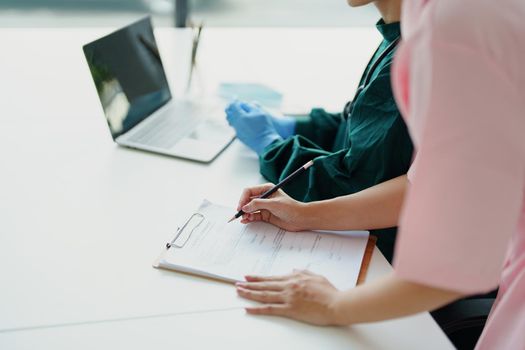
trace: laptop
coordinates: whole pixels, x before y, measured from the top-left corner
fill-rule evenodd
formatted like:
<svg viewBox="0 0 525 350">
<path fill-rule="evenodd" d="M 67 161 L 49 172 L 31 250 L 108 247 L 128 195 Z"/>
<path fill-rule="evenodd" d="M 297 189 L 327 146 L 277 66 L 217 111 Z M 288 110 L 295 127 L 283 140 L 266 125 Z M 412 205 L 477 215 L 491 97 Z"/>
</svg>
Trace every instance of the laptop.
<svg viewBox="0 0 525 350">
<path fill-rule="evenodd" d="M 84 46 L 83 50 L 113 139 L 119 145 L 142 150 L 206 163 L 210 162 L 232 142 L 235 134 L 225 121 L 224 112 L 220 107 L 172 97 L 154 35 L 150 17 L 146 17 L 134 23 Z"/>
</svg>

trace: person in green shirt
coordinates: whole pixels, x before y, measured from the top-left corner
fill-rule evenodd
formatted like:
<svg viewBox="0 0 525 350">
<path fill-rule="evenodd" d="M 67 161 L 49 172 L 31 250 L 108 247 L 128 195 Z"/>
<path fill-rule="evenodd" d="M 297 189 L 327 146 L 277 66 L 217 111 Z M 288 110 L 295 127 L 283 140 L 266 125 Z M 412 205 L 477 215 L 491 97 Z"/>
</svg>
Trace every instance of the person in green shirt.
<svg viewBox="0 0 525 350">
<path fill-rule="evenodd" d="M 341 113 L 329 113 L 323 109 L 313 109 L 307 117 L 274 116 L 256 104 L 236 100 L 226 108 L 226 118 L 237 132 L 237 137 L 259 155 L 261 175 L 275 184 L 310 160 L 314 159 L 314 166 L 282 189 L 294 199 L 305 202 L 317 201 L 355 193 L 407 173 L 412 159 L 413 147 L 406 126 L 394 101 L 390 81 L 390 72 L 395 49 L 400 37 L 400 0 L 378 0 L 373 2 L 381 13 L 382 18 L 376 25 L 383 39 L 364 72 L 353 100 L 347 104 Z M 377 245 L 388 260 L 392 259 L 396 228 L 373 231 L 378 237 Z M 368 0 L 348 0 L 350 5 L 357 6 L 372 2 Z"/>
</svg>

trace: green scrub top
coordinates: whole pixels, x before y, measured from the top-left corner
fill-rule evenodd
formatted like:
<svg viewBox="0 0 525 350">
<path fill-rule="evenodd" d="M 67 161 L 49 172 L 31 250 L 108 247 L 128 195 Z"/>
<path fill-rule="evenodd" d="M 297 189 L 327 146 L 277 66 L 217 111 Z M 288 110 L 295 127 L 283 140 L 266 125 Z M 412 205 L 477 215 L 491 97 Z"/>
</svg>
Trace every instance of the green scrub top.
<svg viewBox="0 0 525 350">
<path fill-rule="evenodd" d="M 341 117 L 341 113 L 333 114 L 321 109 L 313 109 L 308 117 L 298 118 L 295 136 L 274 142 L 265 149 L 260 157 L 260 173 L 271 182 L 277 183 L 310 160 L 314 159 L 314 165 L 303 174 L 286 185 L 283 190 L 295 199 L 305 202 L 321 200 L 354 193 L 407 173 L 411 162 L 413 147 L 405 124 L 398 110 L 392 93 L 390 73 L 394 50 L 384 57 L 372 74 L 368 84 L 355 100 L 351 116 L 346 120 Z M 400 36 L 400 23 L 385 24 L 381 19 L 376 26 L 382 35 L 383 39 L 376 53 L 368 65 L 359 85 L 361 85 L 368 70 L 384 49 Z M 391 261 L 395 239 L 396 228 L 372 231 L 378 236 L 377 244 L 387 259 Z"/>
</svg>

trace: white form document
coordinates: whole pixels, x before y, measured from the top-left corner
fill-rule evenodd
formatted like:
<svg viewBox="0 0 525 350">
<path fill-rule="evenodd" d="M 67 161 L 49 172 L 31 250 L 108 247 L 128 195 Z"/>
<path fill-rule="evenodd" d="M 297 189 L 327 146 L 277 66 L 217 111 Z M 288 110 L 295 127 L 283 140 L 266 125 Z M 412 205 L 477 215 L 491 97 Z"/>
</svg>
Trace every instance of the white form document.
<svg viewBox="0 0 525 350">
<path fill-rule="evenodd" d="M 244 275 L 281 275 L 290 273 L 295 269 L 306 269 L 324 276 L 339 289 L 349 289 L 356 285 L 369 236 L 368 231 L 320 232 L 289 232 L 267 223 L 259 222 L 245 225 L 237 221 L 227 223 L 228 219 L 235 213 L 234 209 L 217 205 L 205 200 L 196 213 L 200 214 L 190 219 L 170 248 L 166 250 L 154 266 L 209 277 L 232 282 L 244 280 Z"/>
</svg>

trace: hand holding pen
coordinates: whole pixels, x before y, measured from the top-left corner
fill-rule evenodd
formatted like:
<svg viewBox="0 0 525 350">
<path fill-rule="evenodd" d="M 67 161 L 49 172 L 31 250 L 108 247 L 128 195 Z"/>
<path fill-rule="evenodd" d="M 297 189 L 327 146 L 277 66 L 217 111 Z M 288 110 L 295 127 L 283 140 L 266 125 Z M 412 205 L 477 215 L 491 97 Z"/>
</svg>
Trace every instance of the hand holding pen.
<svg viewBox="0 0 525 350">
<path fill-rule="evenodd" d="M 304 229 L 301 222 L 295 219 L 301 218 L 300 211 L 306 207 L 305 203 L 294 200 L 284 193 L 280 188 L 304 172 L 313 165 L 313 161 L 309 161 L 276 185 L 270 184 L 258 185 L 244 190 L 239 202 L 238 209 L 239 211 L 231 218 L 229 222 L 243 216 L 242 223 L 247 223 L 257 221 L 263 221 L 268 222 L 290 231 L 298 231 Z"/>
</svg>

